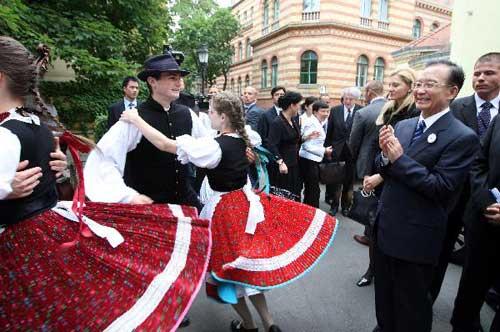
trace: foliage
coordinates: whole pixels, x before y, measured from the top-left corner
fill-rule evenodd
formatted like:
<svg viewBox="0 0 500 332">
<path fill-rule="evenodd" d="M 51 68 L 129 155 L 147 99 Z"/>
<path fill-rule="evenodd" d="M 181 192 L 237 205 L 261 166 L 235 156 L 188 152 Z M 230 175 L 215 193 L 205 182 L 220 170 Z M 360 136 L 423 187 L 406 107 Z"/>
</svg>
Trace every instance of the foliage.
<svg viewBox="0 0 500 332">
<path fill-rule="evenodd" d="M 115 91 L 121 97 L 121 88 L 115 89 L 113 85 L 120 81 L 124 76 L 134 74 L 146 58 L 150 55 L 160 53 L 167 38 L 171 21 L 168 9 L 164 0 L 146 0 L 136 1 L 114 0 L 88 0 L 84 1 L 64 0 L 1 0 L 0 5 L 0 35 L 9 35 L 19 40 L 32 51 L 40 41 L 51 47 L 52 58 L 58 57 L 66 61 L 76 73 L 76 82 L 44 84 L 44 97 L 51 97 L 63 120 L 70 124 L 81 121 L 92 122 L 97 109 L 105 108 L 112 97 L 116 97 Z"/>
<path fill-rule="evenodd" d="M 179 17 L 178 28 L 173 35 L 173 47 L 184 52 L 186 56 L 183 66 L 193 73 L 197 73 L 201 70 L 198 63 L 197 50 L 202 43 L 207 44 L 209 52 L 209 59 L 207 69 L 207 80 L 209 84 L 213 84 L 218 76 L 227 75 L 230 65 L 233 52 L 230 42 L 238 34 L 239 28 L 239 24 L 228 8 L 220 8 L 211 0 L 183 0 L 176 2 L 172 9 Z M 192 75 L 187 83 L 190 84 L 194 75 Z"/>
</svg>

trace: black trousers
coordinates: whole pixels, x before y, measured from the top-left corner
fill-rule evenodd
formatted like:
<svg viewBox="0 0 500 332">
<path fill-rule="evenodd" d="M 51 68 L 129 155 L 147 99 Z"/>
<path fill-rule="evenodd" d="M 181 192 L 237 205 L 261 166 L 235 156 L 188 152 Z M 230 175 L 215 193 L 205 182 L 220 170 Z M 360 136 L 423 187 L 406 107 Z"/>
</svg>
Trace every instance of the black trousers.
<svg viewBox="0 0 500 332">
<path fill-rule="evenodd" d="M 319 206 L 320 193 L 319 180 L 319 163 L 305 158 L 300 157 L 299 161 L 299 165 L 302 179 L 304 186 L 304 194 L 303 203 L 318 208 Z"/>
<path fill-rule="evenodd" d="M 327 185 L 327 191 L 328 195 L 332 200 L 331 207 L 337 209 L 338 209 L 340 202 L 342 209 L 348 209 L 352 206 L 353 190 L 355 164 L 351 161 L 345 161 L 345 175 L 344 180 L 341 184 L 331 185 Z"/>
<path fill-rule="evenodd" d="M 465 253 L 465 262 L 462 273 L 459 288 L 455 302 L 451 323 L 455 332 L 472 332 L 479 331 L 480 311 L 489 288 L 497 281 L 500 276 L 500 226 L 490 224 L 482 217 L 470 224 L 467 230 Z M 500 322 L 499 313 L 497 313 L 491 331 L 500 331 Z"/>
<path fill-rule="evenodd" d="M 433 272 L 433 265 L 427 264 L 419 264 L 402 260 L 385 255 L 375 244 L 374 251 L 375 287 L 376 315 L 378 324 L 382 332 L 426 332 L 431 331 L 432 325 L 432 303 L 429 290 Z"/>
</svg>

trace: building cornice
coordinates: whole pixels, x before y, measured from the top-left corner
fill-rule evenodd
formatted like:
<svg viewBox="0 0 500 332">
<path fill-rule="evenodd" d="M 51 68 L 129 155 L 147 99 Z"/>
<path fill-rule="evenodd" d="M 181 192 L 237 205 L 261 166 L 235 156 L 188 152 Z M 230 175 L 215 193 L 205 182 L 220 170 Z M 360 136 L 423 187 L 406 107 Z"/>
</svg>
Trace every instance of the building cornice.
<svg viewBox="0 0 500 332">
<path fill-rule="evenodd" d="M 288 24 L 257 39 L 256 39 L 251 43 L 252 47 L 256 47 L 285 33 L 299 30 L 322 29 L 333 29 L 365 34 L 366 35 L 381 37 L 403 42 L 407 43 L 412 41 L 413 39 L 410 34 L 407 35 L 392 33 L 371 28 L 368 28 L 345 23 L 333 21 L 327 21 L 329 22 L 295 23 Z"/>
<path fill-rule="evenodd" d="M 415 5 L 419 8 L 430 10 L 436 12 L 450 16 L 452 15 L 452 11 L 451 8 L 434 3 L 429 2 L 421 0 L 417 0 Z"/>
</svg>

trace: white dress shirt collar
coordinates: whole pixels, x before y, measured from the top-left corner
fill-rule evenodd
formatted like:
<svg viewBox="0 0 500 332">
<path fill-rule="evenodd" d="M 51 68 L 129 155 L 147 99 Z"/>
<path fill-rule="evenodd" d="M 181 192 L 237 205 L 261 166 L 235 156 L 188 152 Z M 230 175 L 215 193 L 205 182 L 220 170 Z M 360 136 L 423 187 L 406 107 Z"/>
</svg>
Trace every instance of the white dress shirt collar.
<svg viewBox="0 0 500 332">
<path fill-rule="evenodd" d="M 128 99 L 124 97 L 123 99 L 124 101 L 125 109 L 129 109 L 129 105 L 132 104 L 133 104 L 136 109 L 137 105 L 137 99 L 132 100 L 134 101 L 129 101 Z"/>
<path fill-rule="evenodd" d="M 494 106 L 490 109 L 491 117 L 492 118 L 498 114 L 500 105 L 499 106 L 500 100 L 500 94 L 495 98 L 489 101 Z M 477 115 L 482 111 L 481 105 L 487 101 L 485 100 L 484 100 L 480 97 L 479 97 L 477 93 L 474 93 L 474 96 L 476 105 Z"/>
<path fill-rule="evenodd" d="M 27 123 L 32 124 L 40 125 L 40 121 L 39 117 L 35 115 L 30 113 L 26 113 L 26 116 L 22 116 L 22 115 L 16 112 L 16 108 L 12 108 L 7 111 L 10 115 L 5 119 L 2 122 L 2 123 L 8 120 L 14 119 L 23 122 Z"/>
<path fill-rule="evenodd" d="M 274 108 L 277 114 L 278 116 L 282 110 L 281 108 L 275 105 L 274 104 Z"/>
<path fill-rule="evenodd" d="M 448 108 L 424 119 L 421 113 L 420 115 L 419 122 L 423 120 L 424 121 L 426 126 L 424 130 L 424 132 L 428 129 L 438 120 L 443 116 L 450 111 L 449 106 Z"/>
</svg>

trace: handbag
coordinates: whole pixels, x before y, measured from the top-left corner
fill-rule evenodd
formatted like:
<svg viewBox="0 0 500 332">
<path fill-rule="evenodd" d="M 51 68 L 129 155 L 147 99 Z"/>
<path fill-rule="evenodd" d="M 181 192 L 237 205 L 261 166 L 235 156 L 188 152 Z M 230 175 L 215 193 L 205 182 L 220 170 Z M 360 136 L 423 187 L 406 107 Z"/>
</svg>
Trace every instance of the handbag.
<svg viewBox="0 0 500 332">
<path fill-rule="evenodd" d="M 337 162 L 319 163 L 319 179 L 322 184 L 332 185 L 333 184 L 340 184 L 343 182 L 345 175 L 345 161 L 335 161 Z"/>
<path fill-rule="evenodd" d="M 353 203 L 349 213 L 349 217 L 365 226 L 374 223 L 376 215 L 378 203 L 378 198 L 373 191 L 366 193 L 361 186 L 359 189 L 354 191 L 353 196 Z"/>
</svg>

